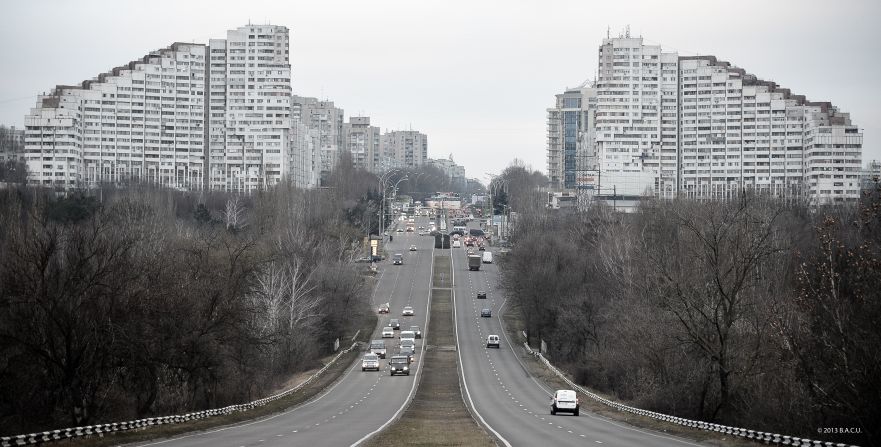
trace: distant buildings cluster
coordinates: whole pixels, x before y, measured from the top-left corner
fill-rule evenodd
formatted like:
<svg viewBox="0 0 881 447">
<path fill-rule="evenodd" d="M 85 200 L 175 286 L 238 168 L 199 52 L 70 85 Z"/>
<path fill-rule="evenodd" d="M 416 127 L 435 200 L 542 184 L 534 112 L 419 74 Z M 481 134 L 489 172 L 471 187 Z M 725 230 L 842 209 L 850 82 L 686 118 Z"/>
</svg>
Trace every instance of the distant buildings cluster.
<svg viewBox="0 0 881 447">
<path fill-rule="evenodd" d="M 292 95 L 288 27 L 272 25 L 248 25 L 227 32 L 227 39 L 211 39 L 208 44 L 176 43 L 76 85 L 60 85 L 40 97 L 25 118 L 24 149 L 21 155 L 28 165 L 30 184 L 63 188 L 81 188 L 107 182 L 145 181 L 188 190 L 208 189 L 230 191 L 251 191 L 289 180 L 302 187 L 319 186 L 322 177 L 334 169 L 342 151 L 351 152 L 355 165 L 379 173 L 395 167 L 418 167 L 427 162 L 427 135 L 413 130 L 381 132 L 366 116 L 352 117 L 345 123 L 343 110 L 330 101 Z"/>
<path fill-rule="evenodd" d="M 577 192 L 581 199 L 651 196 L 664 198 L 681 197 L 724 199 L 748 190 L 784 197 L 805 197 L 815 204 L 855 201 L 860 195 L 863 134 L 847 115 L 829 102 L 813 102 L 770 81 L 765 81 L 713 56 L 682 56 L 628 36 L 604 39 L 598 53 L 599 69 L 595 82 L 557 94 L 555 106 L 547 110 L 547 172 L 553 189 Z"/>
</svg>

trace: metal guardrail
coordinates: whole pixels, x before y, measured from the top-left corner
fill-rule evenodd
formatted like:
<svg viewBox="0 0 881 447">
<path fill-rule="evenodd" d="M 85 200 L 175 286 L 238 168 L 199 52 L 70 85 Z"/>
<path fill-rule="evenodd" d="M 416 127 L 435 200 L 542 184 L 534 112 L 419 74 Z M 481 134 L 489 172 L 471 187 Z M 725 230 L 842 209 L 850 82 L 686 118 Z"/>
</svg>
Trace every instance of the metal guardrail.
<svg viewBox="0 0 881 447">
<path fill-rule="evenodd" d="M 247 403 L 178 415 L 147 418 L 131 421 L 93 425 L 40 432 L 0 438 L 0 447 L 7 447 L 42 444 L 59 440 L 84 437 L 131 430 L 144 429 L 155 426 L 182 423 L 220 415 L 226 415 L 241 411 L 247 411 L 264 405 L 287 396 L 299 390 L 307 385 L 322 374 L 342 356 L 358 346 L 359 342 L 354 342 L 350 347 L 340 352 L 329 362 L 305 381 L 283 392 Z"/>
<path fill-rule="evenodd" d="M 798 447 L 856 447 L 858 446 L 809 439 L 758 431 L 682 418 L 629 406 L 604 398 L 574 383 L 562 372 L 552 364 L 539 352 L 532 349 L 527 342 L 523 342 L 527 352 L 541 360 L 547 367 L 570 386 L 593 399 L 618 410 L 640 415 L 675 424 L 707 431 L 711 431 L 768 444 Z"/>
</svg>

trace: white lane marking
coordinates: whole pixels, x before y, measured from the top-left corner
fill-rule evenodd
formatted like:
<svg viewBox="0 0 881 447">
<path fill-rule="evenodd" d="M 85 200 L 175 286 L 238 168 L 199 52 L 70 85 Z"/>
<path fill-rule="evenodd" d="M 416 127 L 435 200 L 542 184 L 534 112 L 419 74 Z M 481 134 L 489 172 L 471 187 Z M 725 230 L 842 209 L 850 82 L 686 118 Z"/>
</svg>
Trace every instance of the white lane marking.
<svg viewBox="0 0 881 447">
<path fill-rule="evenodd" d="M 487 427 L 506 447 L 511 447 L 511 444 L 485 420 L 475 406 L 469 390 L 464 374 L 464 367 L 459 367 L 464 390 L 472 410 L 477 416 L 486 428 Z M 458 330 L 458 326 L 456 306 L 455 279 L 455 263 L 451 255 L 451 282 L 452 308 L 455 333 L 456 337 L 457 353 L 460 365 L 464 365 L 461 352 L 460 341 Z"/>
<path fill-rule="evenodd" d="M 350 447 L 354 447 L 359 445 L 374 435 L 382 430 L 396 420 L 411 400 L 416 391 L 416 384 L 419 382 L 418 377 L 422 372 L 422 368 L 424 356 L 421 356 L 417 362 L 418 369 L 414 378 L 409 394 L 400 407 L 392 416 L 392 417 L 375 430 L 367 434 L 353 443 Z M 423 337 L 427 338 L 428 324 L 430 320 L 431 291 L 433 284 L 433 273 L 434 255 L 435 249 L 432 247 L 431 256 L 431 265 L 429 271 L 429 290 L 423 328 Z"/>
</svg>

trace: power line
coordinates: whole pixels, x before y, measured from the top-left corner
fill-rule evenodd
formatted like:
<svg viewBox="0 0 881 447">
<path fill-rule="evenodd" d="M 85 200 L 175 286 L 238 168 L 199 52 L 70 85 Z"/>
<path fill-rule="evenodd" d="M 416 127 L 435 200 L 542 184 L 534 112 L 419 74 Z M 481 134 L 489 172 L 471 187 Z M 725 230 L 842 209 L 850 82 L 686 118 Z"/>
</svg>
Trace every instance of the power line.
<svg viewBox="0 0 881 447">
<path fill-rule="evenodd" d="M 31 95 L 27 96 L 15 98 L 12 98 L 0 99 L 0 104 L 2 104 L 19 101 L 27 99 L 31 99 L 35 98 L 36 95 Z"/>
</svg>

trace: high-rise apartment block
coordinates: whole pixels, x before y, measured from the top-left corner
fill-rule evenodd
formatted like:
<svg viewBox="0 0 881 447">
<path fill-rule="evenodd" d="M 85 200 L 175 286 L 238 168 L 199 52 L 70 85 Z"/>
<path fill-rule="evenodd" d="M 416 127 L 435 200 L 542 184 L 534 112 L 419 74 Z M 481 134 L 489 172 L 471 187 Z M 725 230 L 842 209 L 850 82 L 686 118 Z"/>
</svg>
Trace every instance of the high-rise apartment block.
<svg viewBox="0 0 881 447">
<path fill-rule="evenodd" d="M 568 188 L 576 188 L 578 179 L 583 177 L 588 169 L 596 169 L 595 140 L 595 114 L 597 102 L 596 89 L 583 87 L 568 89 L 562 94 L 557 94 L 555 108 L 547 109 L 548 117 L 548 164 L 547 169 L 551 187 L 555 189 Z"/>
<path fill-rule="evenodd" d="M 238 191 L 266 188 L 279 182 L 289 171 L 291 112 L 291 69 L 289 61 L 289 30 L 284 26 L 254 25 L 228 31 L 226 39 L 212 39 L 209 43 L 209 133 L 208 137 L 210 184 L 211 189 Z"/>
<path fill-rule="evenodd" d="M 319 133 L 318 145 L 320 156 L 320 170 L 323 176 L 333 170 L 339 158 L 339 152 L 343 145 L 344 110 L 336 107 L 332 101 L 322 100 L 312 97 L 293 96 L 292 116 Z"/>
<path fill-rule="evenodd" d="M 395 161 L 396 167 L 413 168 L 421 166 L 427 161 L 427 135 L 413 130 L 405 130 L 403 131 L 392 131 L 383 134 L 381 140 L 382 151 L 385 156 Z"/>
<path fill-rule="evenodd" d="M 382 162 L 381 157 L 382 157 L 380 144 L 381 138 L 381 131 L 379 127 L 370 125 L 370 117 L 360 116 L 362 117 L 350 117 L 348 122 L 343 124 L 343 146 L 352 156 L 353 162 L 356 167 L 365 169 L 372 172 L 377 172 L 377 166 L 381 166 Z"/>
<path fill-rule="evenodd" d="M 61 85 L 39 97 L 37 104 L 26 117 L 25 154 L 32 184 L 72 188 L 104 182 L 144 181 L 180 188 L 243 191 L 271 186 L 290 174 L 291 106 L 289 48 L 289 32 L 285 26 L 249 25 L 227 32 L 227 39 L 212 39 L 208 44 L 176 43 L 77 85 Z"/>
<path fill-rule="evenodd" d="M 595 115 L 595 144 L 582 144 L 575 131 L 576 139 L 567 146 L 565 110 L 567 94 L 573 107 L 575 91 L 558 95 L 557 108 L 548 110 L 548 176 L 564 188 L 579 188 L 598 195 L 654 195 L 660 197 L 727 198 L 748 190 L 784 197 L 805 197 L 818 204 L 858 199 L 862 134 L 846 114 L 827 102 L 812 102 L 772 82 L 763 80 L 712 56 L 685 56 L 663 51 L 658 45 L 644 45 L 642 38 L 619 37 L 605 39 L 599 49 L 598 77 L 594 86 L 597 99 L 596 109 L 581 112 Z M 584 181 L 572 180 L 567 174 L 585 167 Z M 576 164 L 570 163 L 573 152 Z"/>
</svg>

